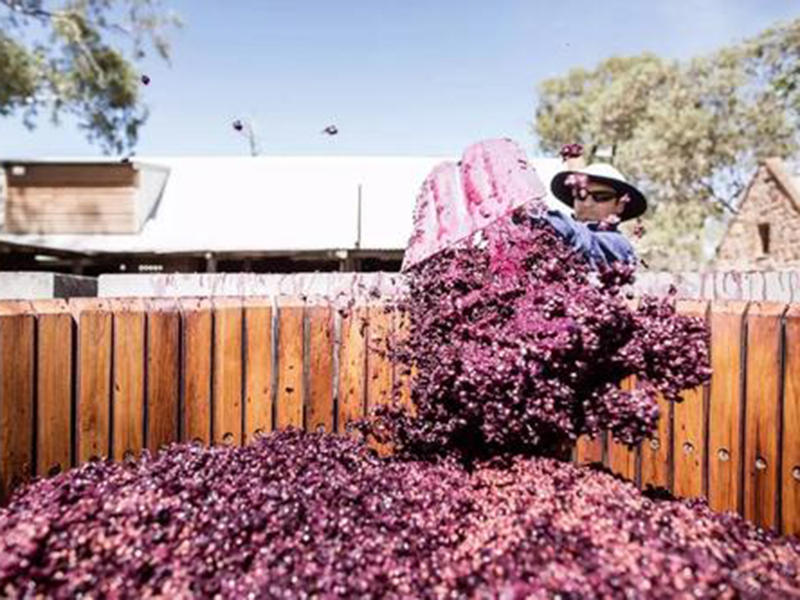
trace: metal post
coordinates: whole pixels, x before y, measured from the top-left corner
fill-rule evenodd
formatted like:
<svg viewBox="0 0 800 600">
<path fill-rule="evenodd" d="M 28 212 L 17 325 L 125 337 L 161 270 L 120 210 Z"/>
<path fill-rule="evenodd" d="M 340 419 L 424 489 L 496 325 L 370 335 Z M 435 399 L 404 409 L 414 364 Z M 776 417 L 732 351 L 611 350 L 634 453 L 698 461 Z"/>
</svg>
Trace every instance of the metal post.
<svg viewBox="0 0 800 600">
<path fill-rule="evenodd" d="M 355 243 L 355 248 L 360 249 L 361 242 L 362 220 L 362 186 L 360 183 L 358 186 L 357 217 L 357 239 Z"/>
<path fill-rule="evenodd" d="M 207 251 L 205 255 L 206 261 L 206 273 L 215 273 L 216 271 L 217 263 L 216 258 L 213 253 Z"/>
</svg>

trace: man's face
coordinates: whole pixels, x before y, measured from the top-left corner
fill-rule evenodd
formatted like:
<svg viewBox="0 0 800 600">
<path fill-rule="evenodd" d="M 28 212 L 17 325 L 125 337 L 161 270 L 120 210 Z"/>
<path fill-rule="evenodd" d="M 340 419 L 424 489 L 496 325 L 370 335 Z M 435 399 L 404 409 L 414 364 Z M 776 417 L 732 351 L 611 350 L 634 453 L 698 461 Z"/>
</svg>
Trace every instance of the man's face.
<svg viewBox="0 0 800 600">
<path fill-rule="evenodd" d="M 617 215 L 621 214 L 624 208 L 624 204 L 620 200 L 620 195 L 613 187 L 607 184 L 594 181 L 590 178 L 587 186 L 589 193 L 585 199 L 577 198 L 574 203 L 575 218 L 579 221 L 602 221 L 613 215 Z"/>
</svg>

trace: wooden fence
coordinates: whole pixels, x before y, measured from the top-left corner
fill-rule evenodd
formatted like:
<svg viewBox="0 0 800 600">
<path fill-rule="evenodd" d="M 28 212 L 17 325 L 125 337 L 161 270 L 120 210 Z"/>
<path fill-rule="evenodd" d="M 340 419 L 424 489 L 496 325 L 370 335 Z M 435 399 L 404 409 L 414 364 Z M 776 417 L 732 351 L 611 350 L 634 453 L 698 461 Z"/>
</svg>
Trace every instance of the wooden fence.
<svg viewBox="0 0 800 600">
<path fill-rule="evenodd" d="M 0 302 L 0 494 L 4 495 L 30 475 L 45 476 L 98 457 L 121 459 L 178 439 L 240 445 L 260 433 L 290 425 L 315 430 L 342 431 L 348 421 L 361 416 L 375 404 L 388 401 L 395 385 L 409 401 L 408 378 L 381 354 L 382 341 L 389 332 L 403 333 L 399 315 L 381 303 L 358 304 L 348 313 L 320 300 L 289 297 L 36 300 Z M 800 534 L 800 305 L 741 301 L 680 301 L 680 312 L 705 316 L 711 327 L 714 376 L 710 385 L 687 393 L 683 404 L 662 403 L 663 413 L 657 436 L 633 450 L 607 440 L 580 439 L 575 452 L 577 462 L 601 461 L 639 486 L 659 485 L 682 497 L 705 496 L 714 510 L 736 510 L 759 525 Z"/>
</svg>

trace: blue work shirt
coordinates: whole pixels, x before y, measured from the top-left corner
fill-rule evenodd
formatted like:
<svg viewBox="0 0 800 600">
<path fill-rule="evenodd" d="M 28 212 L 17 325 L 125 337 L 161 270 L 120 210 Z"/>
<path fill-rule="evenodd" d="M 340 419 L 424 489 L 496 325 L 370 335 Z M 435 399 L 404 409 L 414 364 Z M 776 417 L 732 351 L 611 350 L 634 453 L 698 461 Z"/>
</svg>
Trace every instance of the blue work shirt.
<svg viewBox="0 0 800 600">
<path fill-rule="evenodd" d="M 628 263 L 636 263 L 636 256 L 631 244 L 615 226 L 608 229 L 600 229 L 598 222 L 580 222 L 557 210 L 549 210 L 542 218 L 559 234 L 572 249 L 581 253 L 594 268 L 602 264 L 607 265 L 618 260 Z M 530 218 L 533 222 L 540 219 L 530 214 Z"/>
</svg>

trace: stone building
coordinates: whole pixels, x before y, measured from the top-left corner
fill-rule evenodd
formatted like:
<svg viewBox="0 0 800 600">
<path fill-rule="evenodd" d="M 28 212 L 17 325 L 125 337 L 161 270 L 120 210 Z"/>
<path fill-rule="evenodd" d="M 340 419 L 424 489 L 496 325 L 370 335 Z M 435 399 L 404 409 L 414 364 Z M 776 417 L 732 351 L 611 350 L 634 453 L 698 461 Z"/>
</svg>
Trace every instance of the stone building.
<svg viewBox="0 0 800 600">
<path fill-rule="evenodd" d="M 800 177 L 792 172 L 789 166 L 779 158 L 771 158 L 762 162 L 746 190 L 737 215 L 732 219 L 727 230 L 718 247 L 714 267 L 719 270 L 768 270 L 800 267 Z"/>
</svg>

